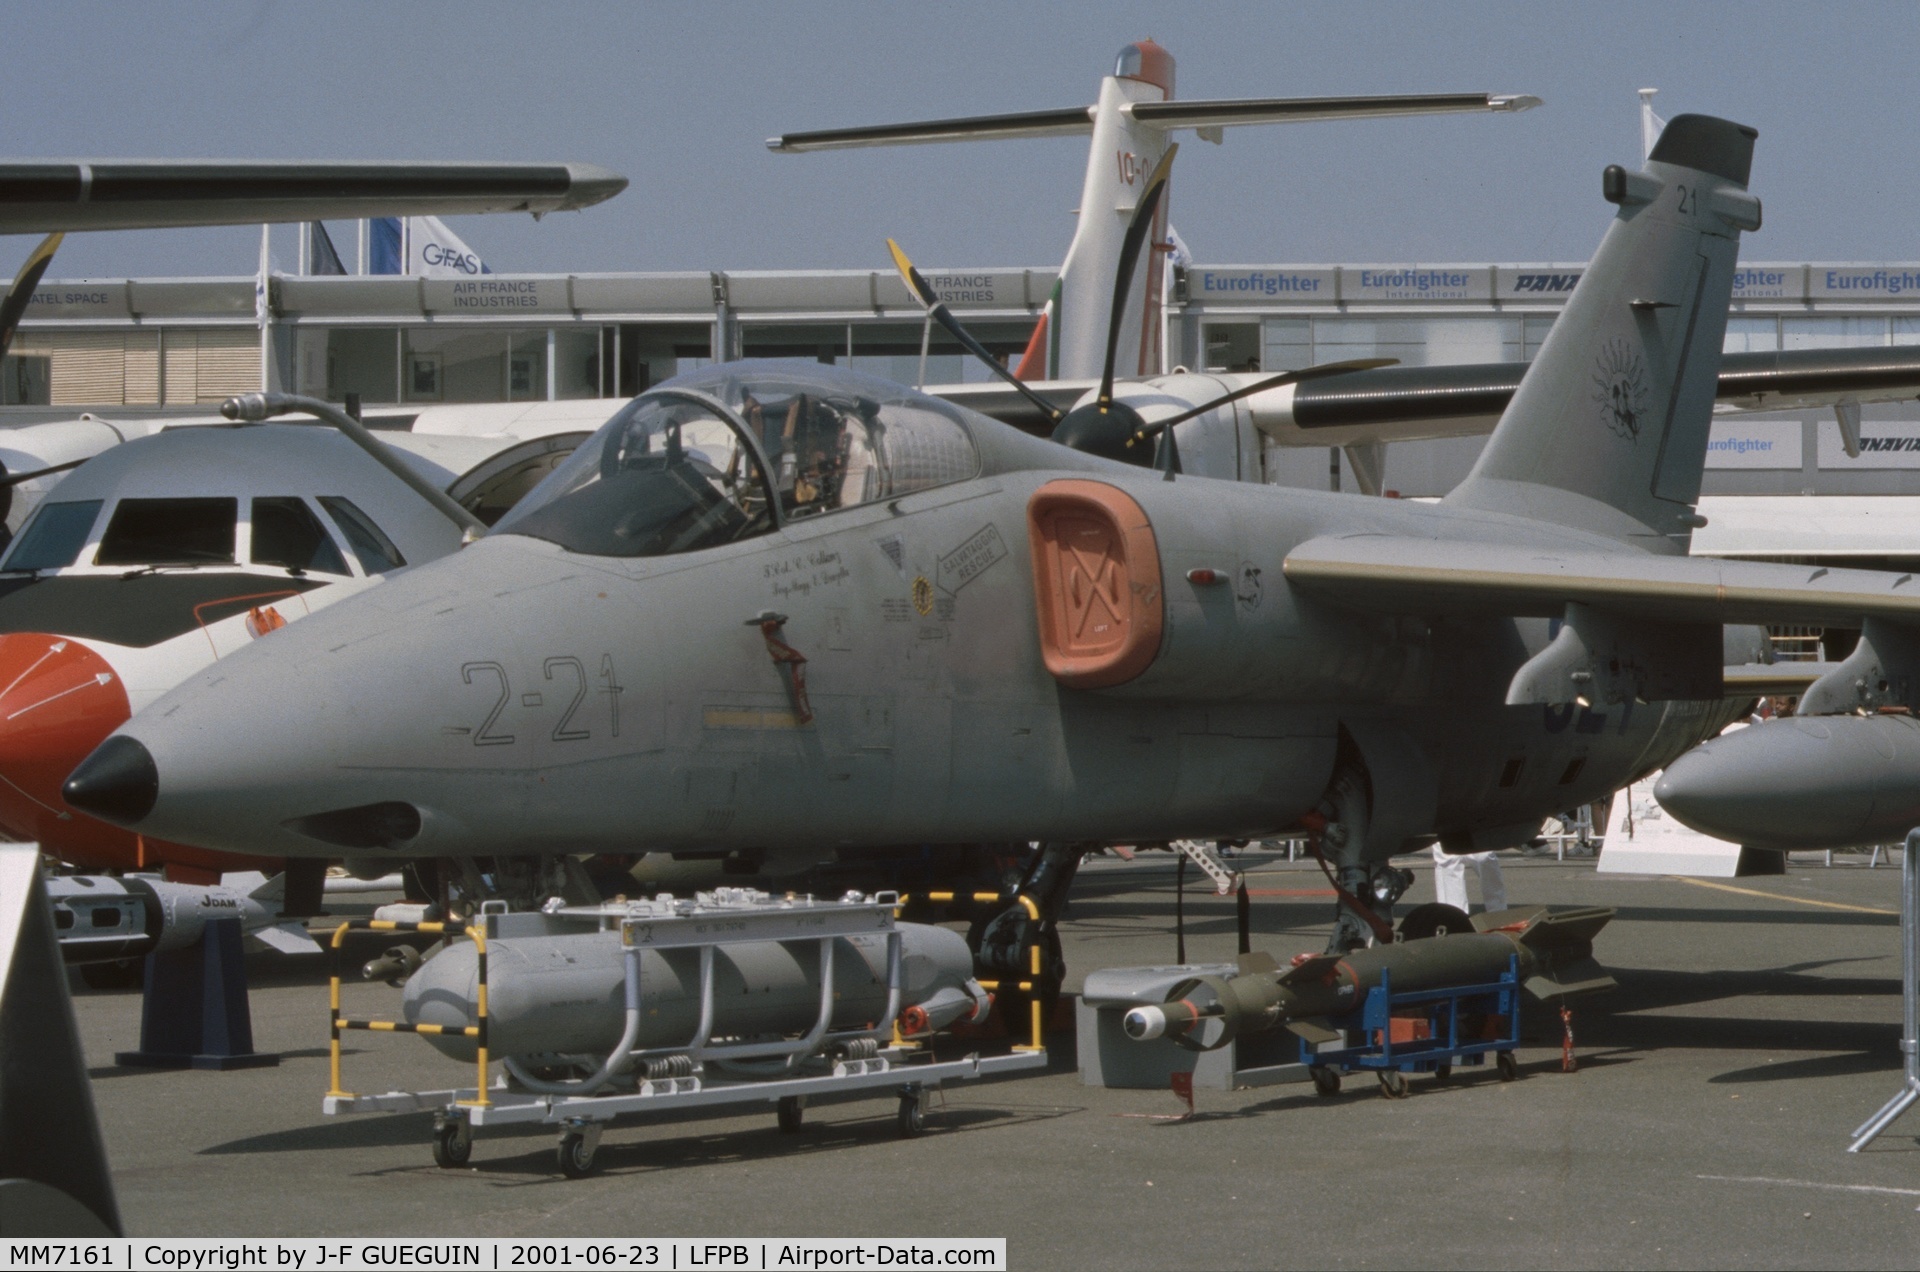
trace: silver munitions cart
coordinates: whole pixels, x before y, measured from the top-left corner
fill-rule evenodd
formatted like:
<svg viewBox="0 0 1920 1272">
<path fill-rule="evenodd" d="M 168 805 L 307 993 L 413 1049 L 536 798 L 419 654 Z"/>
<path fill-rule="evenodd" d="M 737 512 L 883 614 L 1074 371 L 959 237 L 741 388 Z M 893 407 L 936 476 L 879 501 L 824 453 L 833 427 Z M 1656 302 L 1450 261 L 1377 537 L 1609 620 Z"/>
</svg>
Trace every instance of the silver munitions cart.
<svg viewBox="0 0 1920 1272">
<path fill-rule="evenodd" d="M 558 1157 L 561 1170 L 573 1179 L 592 1173 L 603 1129 L 615 1119 L 705 1107 L 771 1104 L 783 1131 L 799 1130 L 809 1100 L 892 1094 L 898 1101 L 898 1128 L 913 1136 L 924 1130 L 930 1093 L 949 1082 L 1043 1068 L 1048 1060 L 1038 1033 L 1006 1054 L 941 1061 L 899 1033 L 903 985 L 894 893 L 821 901 L 730 889 L 691 900 L 669 898 L 585 907 L 550 907 L 538 913 L 485 912 L 471 924 L 357 920 L 340 924 L 333 933 L 330 991 L 330 1087 L 323 1100 L 323 1114 L 434 1112 L 433 1156 L 442 1167 L 468 1162 L 476 1127 L 540 1122 L 559 1128 Z M 591 1078 L 569 1083 L 537 1082 L 508 1064 L 509 1074 L 489 1077 L 487 952 L 489 941 L 554 932 L 559 924 L 574 931 L 618 929 L 625 966 L 626 1035 Z M 465 1027 L 350 1017 L 341 1010 L 342 945 L 353 929 L 463 936 L 475 942 L 477 975 L 474 1022 Z M 821 988 L 818 1016 L 801 1036 L 776 1039 L 714 1040 L 715 952 L 729 945 L 750 942 L 816 947 Z M 342 1084 L 341 1033 L 356 1031 L 462 1035 L 476 1040 L 476 1084 L 471 1087 L 355 1095 Z M 699 951 L 699 1023 L 683 1044 L 636 1048 L 640 1020 L 647 1008 L 640 962 L 645 951 L 690 948 Z M 887 1006 L 883 1018 L 867 1028 L 834 1031 L 834 949 L 839 938 L 878 933 L 887 938 Z M 722 1071 L 742 1062 L 776 1071 L 765 1077 Z"/>
</svg>

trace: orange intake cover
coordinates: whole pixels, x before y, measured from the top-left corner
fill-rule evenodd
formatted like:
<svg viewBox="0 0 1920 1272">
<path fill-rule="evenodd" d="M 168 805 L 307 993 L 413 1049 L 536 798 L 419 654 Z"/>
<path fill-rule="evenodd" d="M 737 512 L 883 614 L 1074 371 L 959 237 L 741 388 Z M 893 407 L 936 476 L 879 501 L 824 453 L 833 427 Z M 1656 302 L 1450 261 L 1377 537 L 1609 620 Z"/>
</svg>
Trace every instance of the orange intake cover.
<svg viewBox="0 0 1920 1272">
<path fill-rule="evenodd" d="M 1131 497 L 1114 487 L 1090 480 L 1066 479 L 1049 482 L 1031 496 L 1027 509 L 1041 647 L 1046 667 L 1059 682 L 1072 688 L 1095 689 L 1121 685 L 1141 675 L 1159 653 L 1164 625 L 1164 597 L 1157 543 L 1147 515 Z"/>
</svg>

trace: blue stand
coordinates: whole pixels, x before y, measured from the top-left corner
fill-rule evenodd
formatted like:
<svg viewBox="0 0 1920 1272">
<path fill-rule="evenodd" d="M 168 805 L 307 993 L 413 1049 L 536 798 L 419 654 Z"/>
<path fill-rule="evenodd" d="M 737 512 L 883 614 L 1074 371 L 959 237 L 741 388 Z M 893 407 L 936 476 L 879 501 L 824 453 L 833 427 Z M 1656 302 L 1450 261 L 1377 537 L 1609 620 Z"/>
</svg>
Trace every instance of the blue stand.
<svg viewBox="0 0 1920 1272">
<path fill-rule="evenodd" d="M 1520 1020 L 1518 956 L 1510 956 L 1507 970 L 1489 983 L 1398 994 L 1392 991 L 1390 973 L 1383 969 L 1380 984 L 1369 989 L 1360 1009 L 1330 1021 L 1330 1026 L 1359 1043 L 1345 1046 L 1299 1044 L 1300 1063 L 1350 1073 L 1359 1070 L 1408 1073 L 1433 1072 L 1458 1064 L 1481 1065 L 1489 1053 L 1502 1057 L 1503 1077 L 1511 1073 L 1512 1054 L 1519 1044 Z M 1425 1020 L 1427 1037 L 1395 1043 L 1391 1037 L 1395 1015 Z M 1483 1035 L 1462 1036 L 1462 1017 L 1502 1019 L 1505 1027 L 1490 1037 Z"/>
<path fill-rule="evenodd" d="M 140 1050 L 115 1054 L 116 1064 L 150 1068 L 224 1070 L 278 1065 L 278 1054 L 254 1052 L 243 953 L 243 932 L 238 918 L 209 921 L 200 942 L 192 947 L 150 954 L 146 960 Z"/>
</svg>

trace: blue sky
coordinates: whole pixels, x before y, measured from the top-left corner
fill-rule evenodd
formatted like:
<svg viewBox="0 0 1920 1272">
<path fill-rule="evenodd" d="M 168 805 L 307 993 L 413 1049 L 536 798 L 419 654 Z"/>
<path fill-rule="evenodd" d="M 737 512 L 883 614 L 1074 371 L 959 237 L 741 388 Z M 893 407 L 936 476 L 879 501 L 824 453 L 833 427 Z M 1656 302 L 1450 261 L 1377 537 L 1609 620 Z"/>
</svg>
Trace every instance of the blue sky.
<svg viewBox="0 0 1920 1272">
<path fill-rule="evenodd" d="M 1663 115 L 1699 109 L 1760 129 L 1753 186 L 1766 205 L 1766 227 L 1745 244 L 1748 259 L 1920 260 L 1920 109 L 1911 62 L 1920 4 L 1243 4 L 513 3 L 249 3 L 105 4 L 68 0 L 11 12 L 0 104 L 14 156 L 105 156 L 570 159 L 602 163 L 633 178 L 618 200 L 576 216 L 463 218 L 454 227 L 498 269 L 535 271 L 885 267 L 888 234 L 928 266 L 1056 264 L 1070 236 L 1086 149 L 1078 138 L 784 156 L 767 153 L 763 139 L 781 131 L 1087 103 L 1121 44 L 1150 34 L 1177 55 L 1181 98 L 1482 90 L 1536 93 L 1547 105 L 1527 114 L 1231 129 L 1224 146 L 1184 144 L 1171 197 L 1174 222 L 1201 262 L 1584 260 L 1605 224 L 1599 170 L 1639 158 L 1636 88 L 1657 85 Z M 74 235 L 51 271 L 56 277 L 251 273 L 257 229 Z M 32 243 L 3 238 L 0 265 L 10 274 Z M 277 256 L 290 270 L 295 248 L 286 231 Z"/>
</svg>

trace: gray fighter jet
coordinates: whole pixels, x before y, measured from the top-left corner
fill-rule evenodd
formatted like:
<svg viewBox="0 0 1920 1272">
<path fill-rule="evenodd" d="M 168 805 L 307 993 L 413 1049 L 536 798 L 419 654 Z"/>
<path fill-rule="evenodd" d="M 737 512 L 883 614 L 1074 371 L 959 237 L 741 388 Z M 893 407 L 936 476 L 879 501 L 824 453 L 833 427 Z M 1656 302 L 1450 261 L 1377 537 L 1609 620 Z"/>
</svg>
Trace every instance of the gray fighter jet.
<svg viewBox="0 0 1920 1272">
<path fill-rule="evenodd" d="M 1722 665 L 1758 660 L 1763 634 L 1725 624 L 1920 615 L 1920 594 L 1894 575 L 1688 558 L 1739 233 L 1759 227 L 1761 205 L 1746 189 L 1755 132 L 1708 116 L 1672 120 L 1642 171 L 1608 167 L 1601 185 L 1616 213 L 1596 255 L 1466 483 L 1435 506 L 1294 490 L 1178 474 L 1170 445 L 1158 472 L 1073 451 L 900 386 L 818 365 L 738 363 L 712 367 L 649 391 L 622 410 L 483 539 L 233 654 L 142 710 L 75 770 L 63 791 L 71 805 L 145 834 L 270 856 L 447 856 L 774 848 L 816 854 L 883 844 L 1041 840 L 1055 881 L 1092 845 L 1317 831 L 1344 893 L 1335 944 L 1362 941 L 1410 880 L 1389 858 L 1432 841 L 1467 852 L 1521 843 L 1548 813 L 1600 797 L 1714 733 L 1741 709 L 1724 698 Z"/>
</svg>

